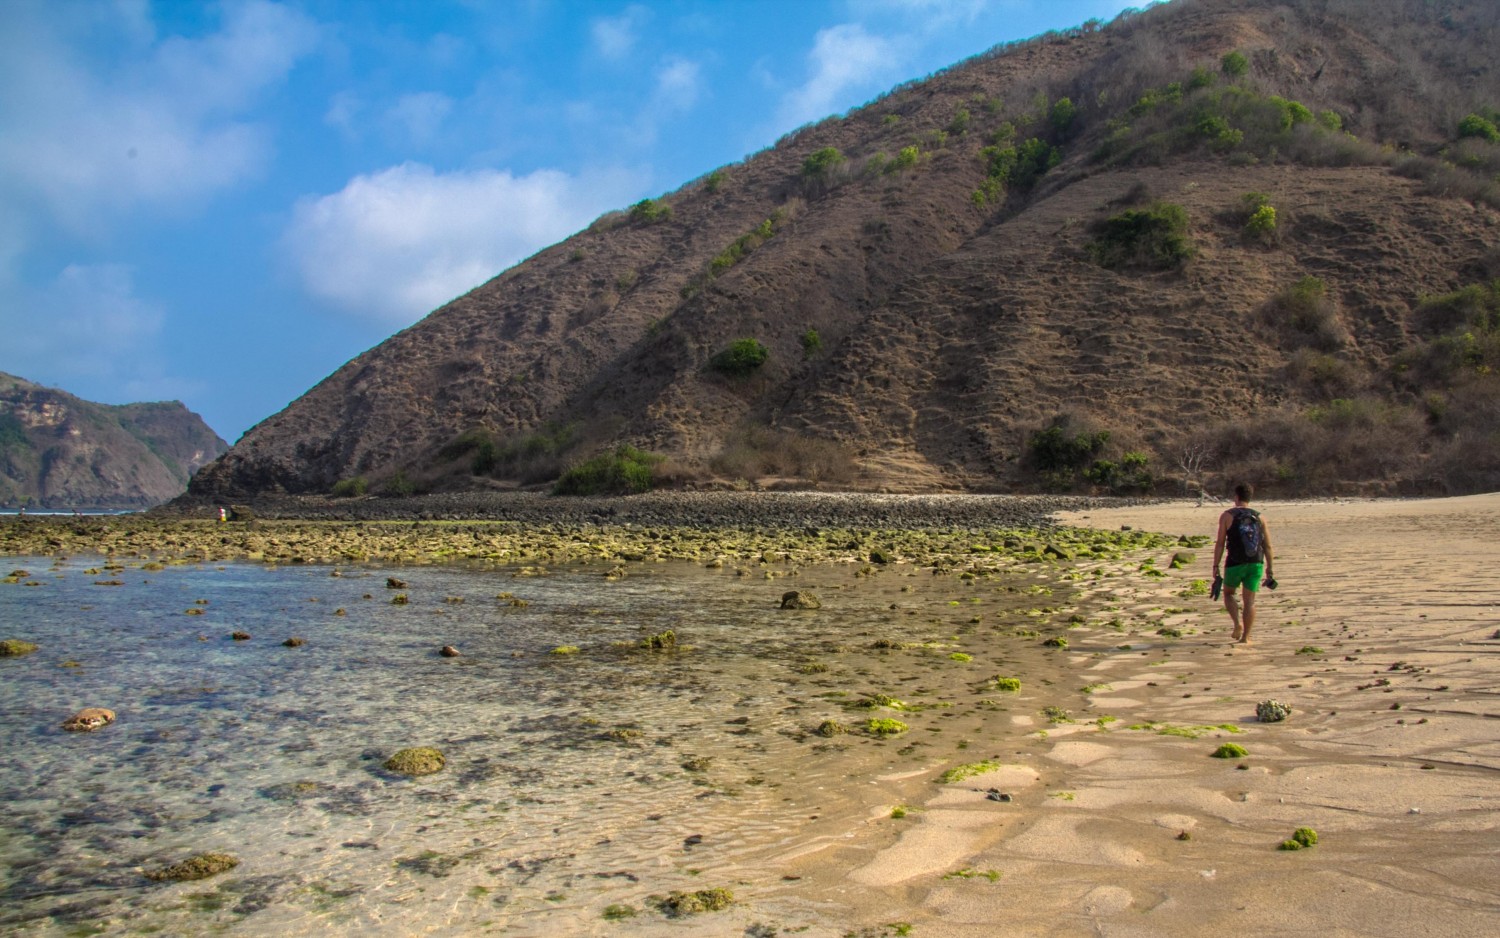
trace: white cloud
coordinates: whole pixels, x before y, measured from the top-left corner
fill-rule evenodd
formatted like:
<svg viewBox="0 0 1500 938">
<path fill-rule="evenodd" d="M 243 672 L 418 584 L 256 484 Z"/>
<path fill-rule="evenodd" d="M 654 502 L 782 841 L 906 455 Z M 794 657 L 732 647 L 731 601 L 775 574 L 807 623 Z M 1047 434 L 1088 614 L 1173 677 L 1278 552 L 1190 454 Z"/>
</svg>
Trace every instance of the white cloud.
<svg viewBox="0 0 1500 938">
<path fill-rule="evenodd" d="M 540 170 L 519 178 L 506 171 L 484 170 L 438 173 L 426 165 L 408 163 L 354 178 L 338 193 L 300 200 L 282 242 L 283 253 L 306 289 L 315 296 L 346 311 L 390 325 L 405 325 L 538 251 L 585 226 L 606 209 L 628 203 L 645 182 L 633 173 L 615 172 L 580 178 L 554 170 Z"/>
<path fill-rule="evenodd" d="M 6 334 L 6 356 L 0 368 L 28 379 L 55 385 L 87 399 L 116 403 L 186 397 L 201 389 L 196 383 L 169 376 L 159 348 L 166 317 L 161 305 L 136 295 L 132 267 L 116 264 L 70 264 L 41 289 L 9 287 L 0 306 L 0 329 Z"/>
<path fill-rule="evenodd" d="M 782 127 L 792 127 L 825 117 L 839 110 L 843 97 L 851 90 L 874 81 L 893 66 L 894 47 L 890 41 L 870 34 L 857 24 L 841 24 L 818 32 L 813 50 L 808 54 L 811 76 L 805 84 L 785 96 L 778 112 Z"/>
<path fill-rule="evenodd" d="M 617 61 L 626 57 L 638 42 L 638 32 L 650 18 L 650 11 L 640 5 L 632 5 L 616 17 L 601 17 L 593 20 L 589 26 L 595 50 L 604 58 Z"/>
<path fill-rule="evenodd" d="M 697 63 L 684 59 L 672 57 L 663 61 L 655 73 L 656 84 L 654 99 L 658 109 L 672 111 L 687 111 L 696 103 L 701 92 L 701 69 Z"/>
<path fill-rule="evenodd" d="M 271 3 L 251 2 L 227 6 L 221 31 L 202 38 L 156 38 L 138 6 L 90 4 L 63 7 L 64 16 L 51 16 L 55 7 L 7 1 L 0 10 L 0 104 L 0 211 L 36 213 L 77 233 L 91 232 L 120 214 L 142 208 L 180 212 L 258 172 L 269 159 L 270 145 L 267 128 L 243 119 L 242 114 L 266 88 L 283 80 L 297 59 L 308 52 L 317 40 L 317 28 L 302 14 Z M 86 54 L 76 34 L 85 28 L 121 29 L 125 37 L 110 62 Z"/>
</svg>

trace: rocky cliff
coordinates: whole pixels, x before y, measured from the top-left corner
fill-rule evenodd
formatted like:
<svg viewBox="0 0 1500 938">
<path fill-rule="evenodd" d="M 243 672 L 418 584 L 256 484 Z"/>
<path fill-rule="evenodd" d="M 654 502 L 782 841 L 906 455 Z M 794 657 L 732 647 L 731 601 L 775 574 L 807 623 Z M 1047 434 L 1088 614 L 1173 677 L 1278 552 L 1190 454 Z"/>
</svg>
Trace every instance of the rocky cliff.
<svg viewBox="0 0 1500 938">
<path fill-rule="evenodd" d="M 0 506 L 60 509 L 135 509 L 153 506 L 182 494 L 192 473 L 227 450 L 227 444 L 180 402 L 139 403 L 115 406 L 95 403 L 0 372 Z"/>
<path fill-rule="evenodd" d="M 846 488 L 1142 491 L 1246 474 L 1271 491 L 1466 491 L 1500 484 L 1500 75 L 1492 53 L 1500 34 L 1500 3 L 1446 0 L 1181 0 L 997 49 L 792 134 L 761 153 L 618 213 L 500 275 L 351 362 L 247 435 L 192 482 L 195 495 L 471 488 L 544 482 L 589 456 L 627 444 L 652 454 L 659 482 L 791 481 Z"/>
</svg>

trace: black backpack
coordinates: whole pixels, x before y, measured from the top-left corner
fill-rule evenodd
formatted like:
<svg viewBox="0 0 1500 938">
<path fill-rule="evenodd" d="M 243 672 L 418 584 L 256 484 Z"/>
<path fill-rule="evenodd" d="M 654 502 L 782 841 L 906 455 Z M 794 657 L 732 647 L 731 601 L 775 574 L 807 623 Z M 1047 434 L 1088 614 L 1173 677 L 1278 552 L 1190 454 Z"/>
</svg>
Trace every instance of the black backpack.
<svg viewBox="0 0 1500 938">
<path fill-rule="evenodd" d="M 1232 560 L 1229 565 L 1248 563 L 1264 563 L 1264 541 L 1262 524 L 1258 512 L 1247 508 L 1235 508 L 1227 537 L 1228 553 Z"/>
</svg>

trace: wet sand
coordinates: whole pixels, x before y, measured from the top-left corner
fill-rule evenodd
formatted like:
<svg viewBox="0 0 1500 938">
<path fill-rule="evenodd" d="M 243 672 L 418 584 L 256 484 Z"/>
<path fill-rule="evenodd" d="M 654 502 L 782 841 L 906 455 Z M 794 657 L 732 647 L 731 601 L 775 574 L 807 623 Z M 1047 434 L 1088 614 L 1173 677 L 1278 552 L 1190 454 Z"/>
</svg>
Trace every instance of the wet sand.
<svg viewBox="0 0 1500 938">
<path fill-rule="evenodd" d="M 1227 614 L 1206 599 L 1177 600 L 1185 581 L 1210 576 L 1211 548 L 1165 579 L 1116 581 L 1113 587 L 1122 613 L 1166 604 L 1198 608 L 1203 630 L 1141 652 L 1117 648 L 1096 634 L 1068 649 L 1080 685 L 1102 683 L 1074 713 L 1075 724 L 1039 724 L 1046 734 L 1016 741 L 1014 719 L 997 721 L 992 748 L 1005 750 L 1003 769 L 956 785 L 934 785 L 932 772 L 876 779 L 888 803 L 915 806 L 896 834 L 884 815 L 847 837 L 797 845 L 768 859 L 801 878 L 796 886 L 846 904 L 851 926 L 865 934 L 896 934 L 905 922 L 920 936 L 1291 934 L 1350 935 L 1487 935 L 1500 933 L 1500 853 L 1495 850 L 1500 804 L 1500 640 L 1500 585 L 1490 556 L 1500 537 L 1500 494 L 1440 500 L 1261 504 L 1277 551 L 1278 592 L 1264 592 L 1252 647 L 1230 647 Z M 1210 534 L 1223 505 L 1187 503 L 1060 514 L 1064 524 Z M 1255 704 L 1272 697 L 1295 708 L 1285 723 L 1257 723 Z M 1318 832 L 1317 846 L 1292 852 L 1277 849 L 1301 826 Z M 1248 751 L 1244 758 L 1211 758 L 1220 743 L 1233 741 Z M 1199 738 L 1159 733 L 1164 726 L 1203 729 Z M 994 787 L 1014 796 L 1009 804 L 988 800 L 981 790 Z M 1118 718 L 1104 727 L 1083 721 L 1104 714 Z"/>
</svg>

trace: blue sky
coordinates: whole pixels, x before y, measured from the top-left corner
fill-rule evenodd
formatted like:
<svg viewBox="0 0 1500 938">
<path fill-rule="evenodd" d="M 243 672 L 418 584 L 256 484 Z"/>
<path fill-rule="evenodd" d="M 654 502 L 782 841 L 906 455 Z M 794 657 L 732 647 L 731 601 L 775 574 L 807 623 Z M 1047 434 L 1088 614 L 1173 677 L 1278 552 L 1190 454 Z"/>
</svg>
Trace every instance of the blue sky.
<svg viewBox="0 0 1500 938">
<path fill-rule="evenodd" d="M 230 442 L 354 357 L 442 304 L 614 209 L 673 189 L 724 164 L 740 161 L 802 124 L 856 107 L 903 81 L 922 77 L 999 43 L 1116 15 L 1131 4 L 1110 0 L 433 0 L 301 0 L 204 3 L 187 0 L 0 0 L 0 318 L 0 370 L 101 402 L 180 399 Z"/>
</svg>

